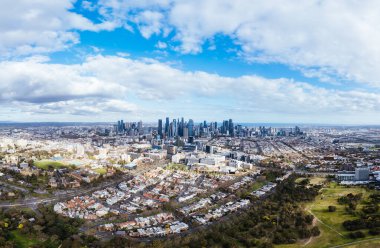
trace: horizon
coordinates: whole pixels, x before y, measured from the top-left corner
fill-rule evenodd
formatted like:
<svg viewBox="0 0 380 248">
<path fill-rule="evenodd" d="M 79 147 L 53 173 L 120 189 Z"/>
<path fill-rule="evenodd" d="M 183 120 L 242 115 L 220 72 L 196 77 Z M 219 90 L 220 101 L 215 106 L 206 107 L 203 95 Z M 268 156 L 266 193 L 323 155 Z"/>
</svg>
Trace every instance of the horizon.
<svg viewBox="0 0 380 248">
<path fill-rule="evenodd" d="M 237 125 L 241 125 L 250 127 L 254 127 L 262 125 L 262 126 L 266 126 L 270 127 L 271 126 L 281 128 L 290 128 L 296 126 L 300 126 L 301 128 L 316 127 L 365 127 L 369 128 L 370 127 L 376 127 L 374 128 L 380 127 L 380 124 L 353 124 L 331 123 L 332 124 L 326 123 L 292 123 L 270 122 L 233 122 Z M 0 126 L 10 125 L 18 125 L 18 124 L 27 126 L 27 124 L 42 124 L 40 125 L 59 124 L 67 125 L 74 124 L 80 124 L 103 125 L 113 125 L 117 123 L 117 119 L 116 121 L 104 121 L 100 122 L 92 121 L 42 121 L 38 122 L 22 121 L 17 122 L 13 121 L 0 121 Z M 147 124 L 155 126 L 157 125 L 157 121 L 149 121 L 140 120 L 128 121 L 124 120 L 124 122 L 135 123 L 142 121 L 143 125 Z M 204 120 L 201 121 L 193 120 L 196 125 L 203 122 Z M 223 119 L 218 122 L 217 120 L 218 126 L 222 123 Z M 207 124 L 211 121 L 206 120 Z M 214 120 L 210 122 L 215 122 Z"/>
</svg>

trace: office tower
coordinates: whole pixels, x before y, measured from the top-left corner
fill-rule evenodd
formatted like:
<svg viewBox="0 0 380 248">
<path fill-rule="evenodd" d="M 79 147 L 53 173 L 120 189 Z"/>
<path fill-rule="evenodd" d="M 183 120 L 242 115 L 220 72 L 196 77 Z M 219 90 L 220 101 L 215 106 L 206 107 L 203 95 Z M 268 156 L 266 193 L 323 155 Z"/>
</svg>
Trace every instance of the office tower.
<svg viewBox="0 0 380 248">
<path fill-rule="evenodd" d="M 188 129 L 189 131 L 188 127 L 184 127 L 183 130 L 183 137 L 184 139 L 188 139 L 189 135 Z"/>
<path fill-rule="evenodd" d="M 228 121 L 229 126 L 228 131 L 229 129 L 229 134 L 230 136 L 234 136 L 234 125 L 232 119 L 229 119 L 229 123 Z"/>
<path fill-rule="evenodd" d="M 191 119 L 189 119 L 188 126 L 188 136 L 191 137 L 194 135 L 194 121 Z"/>
<path fill-rule="evenodd" d="M 120 119 L 117 123 L 117 132 L 120 133 L 121 127 L 121 123 Z"/>
<path fill-rule="evenodd" d="M 180 136 L 183 137 L 184 135 L 184 130 L 185 126 L 184 119 L 182 116 L 181 121 L 180 132 Z"/>
<path fill-rule="evenodd" d="M 355 171 L 355 180 L 360 181 L 367 181 L 369 178 L 369 173 L 370 171 L 368 167 L 364 168 L 356 168 Z"/>
<path fill-rule="evenodd" d="M 172 131 L 173 137 L 176 137 L 177 135 L 177 123 L 176 119 L 173 119 L 173 125 L 172 126 L 173 130 Z"/>
<path fill-rule="evenodd" d="M 163 129 L 162 131 L 163 128 L 162 123 L 163 125 L 162 120 L 163 119 L 159 119 L 158 122 L 158 135 L 162 138 L 163 137 L 162 133 Z"/>
<path fill-rule="evenodd" d="M 222 134 L 227 134 L 229 130 L 229 122 L 226 120 L 224 120 L 223 123 L 221 130 Z"/>
<path fill-rule="evenodd" d="M 140 120 L 138 123 L 137 129 L 140 131 L 142 131 L 143 127 L 143 122 Z"/>
<path fill-rule="evenodd" d="M 173 123 L 171 123 L 169 124 L 169 128 L 168 135 L 166 135 L 170 138 L 171 137 L 173 137 Z"/>
<path fill-rule="evenodd" d="M 298 126 L 295 126 L 295 130 L 294 133 L 297 137 L 297 135 L 302 135 L 303 134 Z"/>
<path fill-rule="evenodd" d="M 178 136 L 182 137 L 183 133 L 182 135 L 182 124 L 180 120 L 178 118 L 177 122 L 178 130 Z"/>
<path fill-rule="evenodd" d="M 165 135 L 168 136 L 169 134 L 169 124 L 170 126 L 169 121 L 169 117 L 166 117 L 165 128 Z"/>
<path fill-rule="evenodd" d="M 123 120 L 119 120 L 121 121 L 118 121 L 117 128 L 118 126 L 117 131 L 119 133 L 123 133 L 125 130 L 125 128 Z"/>
</svg>

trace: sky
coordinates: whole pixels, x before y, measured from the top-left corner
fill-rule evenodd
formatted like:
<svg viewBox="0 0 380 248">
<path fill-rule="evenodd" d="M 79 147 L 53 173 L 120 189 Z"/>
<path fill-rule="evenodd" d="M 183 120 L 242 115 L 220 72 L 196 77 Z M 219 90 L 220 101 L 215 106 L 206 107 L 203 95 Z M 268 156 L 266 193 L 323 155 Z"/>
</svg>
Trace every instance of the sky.
<svg viewBox="0 0 380 248">
<path fill-rule="evenodd" d="M 380 12 L 380 3 L 376 0 L 312 0 L 306 1 L 280 0 L 54 0 L 0 0 L 0 121 L 42 122 L 49 121 L 82 121 L 97 122 L 122 120 L 129 121 L 155 121 L 166 116 L 191 118 L 197 121 L 218 121 L 231 118 L 236 122 L 344 124 L 380 124 Z"/>
</svg>

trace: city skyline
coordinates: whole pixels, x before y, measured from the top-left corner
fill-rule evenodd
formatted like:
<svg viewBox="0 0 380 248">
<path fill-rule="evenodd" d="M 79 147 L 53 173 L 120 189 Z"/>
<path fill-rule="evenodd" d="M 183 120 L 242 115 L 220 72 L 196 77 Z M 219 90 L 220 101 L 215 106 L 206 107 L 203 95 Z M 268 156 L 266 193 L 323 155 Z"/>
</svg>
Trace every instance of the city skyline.
<svg viewBox="0 0 380 248">
<path fill-rule="evenodd" d="M 268 1 L 264 3 L 260 1 L 180 1 L 172 0 L 145 2 L 137 1 L 107 1 L 65 0 L 54 3 L 49 1 L 19 2 L 6 0 L 1 12 L 0 71 L 0 121 L 31 122 L 67 121 L 84 122 L 103 121 L 112 122 L 126 115 L 131 120 L 154 121 L 162 116 L 191 116 L 195 119 L 222 119 L 227 115 L 242 122 L 277 123 L 366 124 L 371 125 L 380 124 L 380 110 L 379 57 L 378 46 L 380 34 L 377 28 L 378 16 L 373 12 L 377 6 L 376 1 L 342 1 L 338 2 L 314 1 L 303 3 Z"/>
</svg>

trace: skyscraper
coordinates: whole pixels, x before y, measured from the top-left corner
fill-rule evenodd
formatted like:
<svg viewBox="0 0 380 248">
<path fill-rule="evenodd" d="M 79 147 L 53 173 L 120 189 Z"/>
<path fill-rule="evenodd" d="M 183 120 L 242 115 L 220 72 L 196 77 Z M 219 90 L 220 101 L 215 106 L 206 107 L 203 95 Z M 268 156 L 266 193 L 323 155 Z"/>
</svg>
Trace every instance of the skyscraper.
<svg viewBox="0 0 380 248">
<path fill-rule="evenodd" d="M 163 128 L 162 123 L 163 125 L 162 120 L 163 119 L 159 119 L 158 122 L 158 134 L 162 139 L 163 135 L 162 136 L 163 132 L 162 134 L 163 129 L 162 131 Z"/>
<path fill-rule="evenodd" d="M 190 118 L 187 127 L 188 125 L 188 136 L 190 137 L 194 135 L 194 121 L 191 119 Z"/>
<path fill-rule="evenodd" d="M 177 135 L 177 120 L 175 119 L 173 119 L 172 126 L 172 133 L 173 137 L 176 137 Z"/>
<path fill-rule="evenodd" d="M 227 124 L 229 124 L 228 131 L 229 129 L 229 134 L 230 136 L 234 136 L 234 125 L 232 119 L 229 119 L 229 123 Z"/>
<path fill-rule="evenodd" d="M 143 122 L 141 120 L 138 122 L 138 126 L 137 127 L 139 131 L 142 130 L 143 126 Z"/>
<path fill-rule="evenodd" d="M 168 136 L 169 134 L 169 117 L 166 117 L 165 128 L 165 135 Z"/>
</svg>

